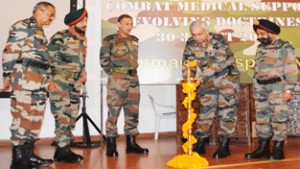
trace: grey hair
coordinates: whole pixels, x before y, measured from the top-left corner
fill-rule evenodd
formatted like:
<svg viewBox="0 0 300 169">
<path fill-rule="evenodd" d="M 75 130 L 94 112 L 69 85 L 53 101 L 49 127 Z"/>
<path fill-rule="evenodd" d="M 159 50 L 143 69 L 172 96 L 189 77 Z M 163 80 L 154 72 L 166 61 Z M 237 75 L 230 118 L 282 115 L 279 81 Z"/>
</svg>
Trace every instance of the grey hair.
<svg viewBox="0 0 300 169">
<path fill-rule="evenodd" d="M 33 11 L 34 14 L 37 10 L 42 8 L 43 7 L 48 8 L 46 7 L 50 6 L 54 8 L 56 7 L 52 4 L 48 2 L 44 1 L 38 3 L 34 6 Z"/>
<path fill-rule="evenodd" d="M 192 22 L 190 26 L 190 30 L 192 30 L 196 29 L 201 28 L 207 31 L 208 31 L 208 28 L 205 22 L 199 20 L 195 20 L 197 21 Z"/>
</svg>

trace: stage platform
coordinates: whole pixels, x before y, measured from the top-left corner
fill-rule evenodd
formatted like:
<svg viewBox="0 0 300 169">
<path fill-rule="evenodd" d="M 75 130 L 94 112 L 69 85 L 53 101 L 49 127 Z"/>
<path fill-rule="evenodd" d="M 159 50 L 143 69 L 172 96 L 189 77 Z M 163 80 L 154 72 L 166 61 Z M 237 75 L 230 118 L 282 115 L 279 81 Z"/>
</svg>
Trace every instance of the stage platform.
<svg viewBox="0 0 300 169">
<path fill-rule="evenodd" d="M 84 156 L 84 162 L 69 164 L 56 162 L 50 167 L 43 167 L 43 169 L 172 169 L 166 166 L 167 161 L 169 160 L 177 154 L 182 153 L 181 148 L 176 145 L 176 136 L 171 137 L 160 137 L 158 141 L 154 141 L 153 137 L 149 138 L 140 137 L 137 142 L 144 147 L 148 147 L 150 151 L 150 155 L 127 154 L 125 153 L 126 147 L 126 143 L 124 137 L 118 139 L 117 147 L 119 154 L 118 158 L 107 157 L 105 154 L 106 149 L 105 145 L 99 148 L 89 149 L 84 149 L 72 148 L 75 152 Z M 231 156 L 223 159 L 213 159 L 212 156 L 217 147 L 212 145 L 208 146 L 207 153 L 204 157 L 206 157 L 210 165 L 207 169 L 217 169 L 215 168 L 226 169 L 300 169 L 300 137 L 289 137 L 288 141 L 285 145 L 285 153 L 286 159 L 278 161 L 264 160 L 244 160 L 244 154 L 255 149 L 256 145 L 238 144 L 236 143 L 231 145 Z M 44 158 L 53 158 L 55 148 L 50 146 L 50 141 L 46 142 L 41 140 L 36 143 L 36 153 L 40 155 Z M 0 169 L 8 169 L 11 161 L 11 147 L 6 144 L 0 146 Z"/>
</svg>

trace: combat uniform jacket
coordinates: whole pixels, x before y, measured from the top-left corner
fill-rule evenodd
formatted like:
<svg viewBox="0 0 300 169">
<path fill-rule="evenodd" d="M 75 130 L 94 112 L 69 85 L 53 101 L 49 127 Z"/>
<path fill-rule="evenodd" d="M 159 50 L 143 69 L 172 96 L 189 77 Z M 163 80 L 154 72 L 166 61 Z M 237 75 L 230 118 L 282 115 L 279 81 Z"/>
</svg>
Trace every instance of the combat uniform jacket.
<svg viewBox="0 0 300 169">
<path fill-rule="evenodd" d="M 51 42 L 48 47 L 49 52 L 52 59 L 51 69 L 52 68 L 53 69 L 66 71 L 73 72 L 80 72 L 85 71 L 86 48 L 86 40 L 80 40 L 68 30 L 64 30 L 58 32 L 51 37 Z"/>
<path fill-rule="evenodd" d="M 126 67 L 132 69 L 137 69 L 138 65 L 138 38 L 134 36 L 131 35 L 130 37 L 126 38 L 120 38 L 118 34 L 113 34 L 104 38 L 104 39 L 102 43 L 103 45 L 101 49 L 100 58 L 101 65 L 104 70 L 107 74 L 111 73 L 113 67 Z"/>
<path fill-rule="evenodd" d="M 294 49 L 290 43 L 277 38 L 274 43 L 269 45 L 265 45 L 261 44 L 257 47 L 256 60 L 255 71 L 254 76 L 254 80 L 264 81 L 272 79 L 280 78 L 281 80 L 285 82 L 284 90 L 293 90 L 294 85 L 297 81 L 297 77 L 298 69 L 296 63 L 296 59 Z"/>
<path fill-rule="evenodd" d="M 31 17 L 32 18 L 25 19 L 17 22 L 13 24 L 9 32 L 9 36 L 3 52 L 3 61 L 2 59 L 3 67 L 3 77 L 18 76 L 16 73 L 17 71 L 17 66 L 22 64 L 25 69 L 31 69 L 29 70 L 45 76 L 44 80 L 37 83 L 45 83 L 49 79 L 50 73 L 49 65 L 51 61 L 49 54 L 47 50 L 47 40 L 45 36 L 43 28 L 37 27 L 37 23 L 35 18 Z M 16 84 L 21 83 L 15 78 L 12 82 L 12 84 Z M 32 75 L 32 77 L 28 79 L 34 80 Z M 28 87 L 32 89 L 35 86 Z M 14 75 L 11 74 L 14 73 Z"/>
<path fill-rule="evenodd" d="M 206 82 L 215 76 L 219 76 L 229 72 L 229 74 L 240 75 L 236 67 L 235 60 L 234 56 L 225 39 L 221 34 L 216 34 L 210 32 L 208 36 L 208 41 L 207 46 L 203 47 L 195 42 L 195 41 L 192 37 L 188 39 L 184 52 L 183 57 L 183 63 L 190 58 L 190 60 L 197 59 L 198 61 L 198 67 L 200 72 L 196 72 L 198 69 L 193 69 L 191 70 L 194 76 L 198 75 L 204 82 Z M 183 76 L 185 79 L 185 72 L 183 72 Z M 185 71 L 185 66 L 182 70 Z"/>
</svg>

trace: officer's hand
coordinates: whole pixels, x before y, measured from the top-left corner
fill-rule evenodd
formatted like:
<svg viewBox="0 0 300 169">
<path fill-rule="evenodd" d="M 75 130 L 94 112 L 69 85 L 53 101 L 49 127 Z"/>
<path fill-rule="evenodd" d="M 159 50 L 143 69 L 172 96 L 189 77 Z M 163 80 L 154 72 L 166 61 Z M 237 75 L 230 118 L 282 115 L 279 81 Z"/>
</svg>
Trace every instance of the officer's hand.
<svg viewBox="0 0 300 169">
<path fill-rule="evenodd" d="M 288 101 L 291 100 L 292 96 L 293 98 L 293 93 L 289 90 L 285 90 L 283 93 L 283 99 L 284 101 Z"/>
<path fill-rule="evenodd" d="M 195 81 L 196 79 L 196 85 L 198 86 L 203 82 L 202 78 L 198 77 L 194 78 Z"/>
<path fill-rule="evenodd" d="M 87 75 L 86 72 L 82 72 L 80 76 L 79 80 L 81 83 L 85 83 L 87 79 Z"/>
<path fill-rule="evenodd" d="M 11 84 L 11 78 L 9 77 L 5 77 L 7 78 L 3 78 L 3 87 L 4 88 L 0 89 L 0 91 L 3 91 L 8 90 Z"/>
<path fill-rule="evenodd" d="M 48 89 L 50 92 L 54 93 L 58 92 L 58 87 L 54 81 L 50 80 L 49 82 Z"/>
</svg>

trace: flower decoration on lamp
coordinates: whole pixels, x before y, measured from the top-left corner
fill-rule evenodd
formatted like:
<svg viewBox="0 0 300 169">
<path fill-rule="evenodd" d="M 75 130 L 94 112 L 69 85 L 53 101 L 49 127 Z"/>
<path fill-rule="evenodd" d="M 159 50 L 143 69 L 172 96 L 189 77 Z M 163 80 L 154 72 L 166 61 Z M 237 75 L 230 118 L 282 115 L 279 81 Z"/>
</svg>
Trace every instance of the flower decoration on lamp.
<svg viewBox="0 0 300 169">
<path fill-rule="evenodd" d="M 186 94 L 187 95 L 183 101 L 182 103 L 187 110 L 188 112 L 188 117 L 187 121 L 183 124 L 182 129 L 184 138 L 188 141 L 182 145 L 182 148 L 185 154 L 175 156 L 173 159 L 169 160 L 167 164 L 169 167 L 180 168 L 195 168 L 204 167 L 208 166 L 208 161 L 197 153 L 192 151 L 193 144 L 197 143 L 197 139 L 192 135 L 192 125 L 194 122 L 197 116 L 194 112 L 192 105 L 193 100 L 195 100 L 196 96 L 196 92 L 195 92 L 197 88 L 196 80 L 192 79 L 191 75 L 191 71 L 190 69 L 197 66 L 197 60 L 187 60 L 184 64 L 184 65 L 187 69 L 187 79 L 181 81 L 183 87 L 182 92 Z"/>
</svg>

